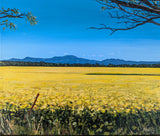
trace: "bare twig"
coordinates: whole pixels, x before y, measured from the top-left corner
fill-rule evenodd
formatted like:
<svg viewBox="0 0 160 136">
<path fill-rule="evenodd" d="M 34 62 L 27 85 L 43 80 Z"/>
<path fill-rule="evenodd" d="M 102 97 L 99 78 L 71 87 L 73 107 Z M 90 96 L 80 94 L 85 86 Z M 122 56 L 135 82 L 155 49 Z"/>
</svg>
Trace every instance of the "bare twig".
<svg viewBox="0 0 160 136">
<path fill-rule="evenodd" d="M 32 106 L 29 112 L 28 113 L 28 117 L 29 117 L 34 107 L 39 96 L 39 93 L 38 93 Z M 25 121 L 26 119 L 26 115 L 24 119 Z"/>
</svg>

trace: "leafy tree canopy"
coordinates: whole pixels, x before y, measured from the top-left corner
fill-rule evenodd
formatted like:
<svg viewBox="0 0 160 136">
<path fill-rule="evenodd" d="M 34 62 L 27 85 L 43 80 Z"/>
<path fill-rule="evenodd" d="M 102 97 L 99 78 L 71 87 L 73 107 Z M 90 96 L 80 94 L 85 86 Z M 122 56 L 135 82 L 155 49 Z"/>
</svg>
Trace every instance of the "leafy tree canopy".
<svg viewBox="0 0 160 136">
<path fill-rule="evenodd" d="M 128 30 L 133 29 L 139 26 L 143 25 L 147 23 L 151 23 L 160 26 L 160 0 L 96 0 L 98 3 L 102 5 L 102 9 L 103 11 L 107 11 L 111 18 L 115 20 L 116 18 L 116 23 L 112 23 L 117 25 L 109 26 L 106 24 L 101 24 L 101 26 L 99 27 L 90 27 L 93 29 L 104 30 L 102 29 L 111 30 L 111 34 L 112 34 L 117 31 L 122 30 Z"/>
<path fill-rule="evenodd" d="M 22 13 L 18 10 L 20 9 L 12 8 L 4 8 L 4 7 L 0 9 L 0 25 L 3 26 L 3 30 L 7 29 L 5 28 L 15 29 L 17 28 L 15 22 L 17 19 L 26 19 L 26 21 L 29 21 L 31 25 L 33 25 L 37 24 L 37 22 L 36 17 L 32 15 L 33 14 L 29 12 L 27 13 Z"/>
</svg>

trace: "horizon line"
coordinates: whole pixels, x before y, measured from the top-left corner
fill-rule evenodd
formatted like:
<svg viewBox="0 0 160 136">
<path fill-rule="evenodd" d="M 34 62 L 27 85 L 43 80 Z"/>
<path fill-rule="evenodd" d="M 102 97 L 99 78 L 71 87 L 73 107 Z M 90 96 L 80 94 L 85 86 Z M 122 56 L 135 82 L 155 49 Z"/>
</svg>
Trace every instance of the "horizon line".
<svg viewBox="0 0 160 136">
<path fill-rule="evenodd" d="M 46 57 L 42 58 L 44 57 L 33 57 L 27 56 L 23 58 L 12 58 L 0 60 L 1 61 L 9 61 L 11 59 L 23 59 L 27 58 L 40 59 L 50 59 L 56 57 L 62 57 L 71 56 L 76 57 L 80 59 L 80 58 L 83 59 L 91 60 L 96 61 L 113 60 L 111 59 L 116 60 L 130 61 L 139 62 L 160 62 L 160 59 L 159 61 L 157 60 L 158 61 L 152 60 L 154 61 L 150 60 L 151 61 L 147 60 L 139 60 L 141 61 L 137 60 L 129 60 L 117 58 L 107 58 L 102 60 L 92 59 L 88 59 L 83 57 L 79 57 L 75 55 L 65 55 L 61 56 L 57 56 L 49 57 L 50 58 Z"/>
</svg>

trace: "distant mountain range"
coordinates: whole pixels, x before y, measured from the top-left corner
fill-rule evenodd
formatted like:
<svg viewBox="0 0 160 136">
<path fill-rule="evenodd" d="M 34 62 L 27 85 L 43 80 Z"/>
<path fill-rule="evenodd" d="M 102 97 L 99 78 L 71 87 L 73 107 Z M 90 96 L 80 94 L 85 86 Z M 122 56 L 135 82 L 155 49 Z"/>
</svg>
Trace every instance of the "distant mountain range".
<svg viewBox="0 0 160 136">
<path fill-rule="evenodd" d="M 106 59 L 101 61 L 95 60 L 91 60 L 83 58 L 79 58 L 75 56 L 71 55 L 68 55 L 59 57 L 45 58 L 38 58 L 26 57 L 23 59 L 12 58 L 7 60 L 2 60 L 5 61 L 11 61 L 28 62 L 39 62 L 54 63 L 71 64 L 84 64 L 88 63 L 91 64 L 95 64 L 97 63 L 102 65 L 115 64 L 113 65 L 128 64 L 130 65 L 135 64 L 160 64 L 160 61 L 127 61 L 120 59 Z"/>
</svg>

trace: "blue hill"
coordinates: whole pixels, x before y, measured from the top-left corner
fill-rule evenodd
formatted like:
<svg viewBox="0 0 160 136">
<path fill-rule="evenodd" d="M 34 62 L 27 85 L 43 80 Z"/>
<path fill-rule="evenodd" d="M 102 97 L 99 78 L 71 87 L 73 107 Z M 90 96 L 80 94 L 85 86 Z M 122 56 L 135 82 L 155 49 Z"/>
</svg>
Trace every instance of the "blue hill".
<svg viewBox="0 0 160 136">
<path fill-rule="evenodd" d="M 94 64 L 99 63 L 97 64 L 102 64 L 106 65 L 111 64 L 117 65 L 122 64 L 131 64 L 129 65 L 136 64 L 160 64 L 160 61 L 128 61 L 120 59 L 106 59 L 101 61 L 95 60 L 91 60 L 83 58 L 79 58 L 75 56 L 71 55 L 67 55 L 65 56 L 56 57 L 48 58 L 40 58 L 26 57 L 22 59 L 12 58 L 13 59 L 3 60 L 6 61 L 11 61 L 28 62 L 39 62 L 54 63 L 71 64 L 84 64 L 88 63 L 90 64 Z"/>
</svg>

